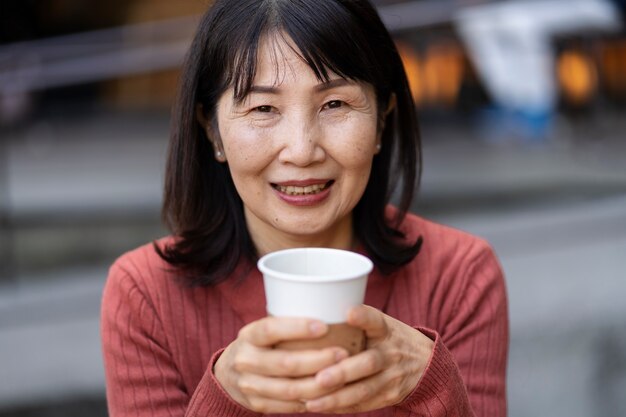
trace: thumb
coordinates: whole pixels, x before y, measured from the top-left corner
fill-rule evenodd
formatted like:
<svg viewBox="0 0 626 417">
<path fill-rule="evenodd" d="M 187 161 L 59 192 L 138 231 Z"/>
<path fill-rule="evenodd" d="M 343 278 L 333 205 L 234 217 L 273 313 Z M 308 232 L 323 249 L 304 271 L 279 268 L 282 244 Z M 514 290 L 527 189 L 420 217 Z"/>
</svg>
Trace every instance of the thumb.
<svg viewBox="0 0 626 417">
<path fill-rule="evenodd" d="M 370 306 L 365 305 L 361 305 L 351 309 L 348 314 L 347 323 L 353 326 L 363 329 L 368 338 L 380 338 L 386 336 L 388 332 L 388 328 L 386 320 L 386 315 L 380 311 Z"/>
</svg>

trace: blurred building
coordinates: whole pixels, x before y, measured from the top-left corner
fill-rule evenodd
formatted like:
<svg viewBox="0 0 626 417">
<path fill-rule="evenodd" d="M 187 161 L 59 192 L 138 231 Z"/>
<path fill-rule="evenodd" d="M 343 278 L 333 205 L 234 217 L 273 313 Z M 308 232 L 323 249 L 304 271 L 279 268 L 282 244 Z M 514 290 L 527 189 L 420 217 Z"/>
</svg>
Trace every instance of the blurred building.
<svg viewBox="0 0 626 417">
<path fill-rule="evenodd" d="M 208 0 L 187 0 L 178 2 L 137 0 L 86 6 L 85 2 L 65 0 L 34 2 L 10 0 L 3 3 L 2 54 L 0 104 L 5 122 L 28 112 L 28 106 L 55 95 L 71 98 L 90 97 L 96 101 L 123 108 L 167 108 L 172 101 L 176 85 L 177 71 L 197 17 L 207 7 Z M 539 92 L 554 89 L 555 102 L 560 110 L 584 110 L 600 103 L 621 106 L 626 99 L 624 68 L 624 30 L 618 28 L 619 16 L 602 17 L 617 7 L 607 1 L 593 0 L 577 0 L 578 7 L 571 5 L 568 9 L 587 8 L 579 12 L 589 20 L 573 15 L 570 27 L 554 19 L 555 29 L 542 29 L 551 25 L 549 18 L 540 29 L 527 23 L 515 23 L 506 32 L 497 27 L 486 27 L 510 15 L 519 22 L 519 12 L 532 7 L 527 13 L 544 13 L 562 7 L 560 0 L 512 1 L 444 1 L 426 0 L 407 2 L 381 0 L 376 1 L 388 26 L 393 30 L 405 61 L 415 99 L 428 117 L 428 110 L 463 113 L 501 105 L 506 94 L 500 84 L 491 85 L 507 75 L 499 75 L 497 64 L 486 67 L 486 63 L 497 60 L 479 56 L 480 30 L 493 42 L 505 42 L 515 34 L 515 24 L 522 30 L 545 30 L 550 36 L 542 35 L 540 47 L 547 52 L 546 63 L 529 64 L 546 66 Z M 52 63 L 68 76 L 51 74 Z M 27 99 L 20 96 L 19 88 L 31 93 Z M 523 31 L 516 42 L 526 39 Z M 559 15 L 565 15 L 568 10 L 566 6 Z M 12 45 L 15 41 L 32 41 Z M 489 12 L 498 17 L 490 20 Z"/>
</svg>

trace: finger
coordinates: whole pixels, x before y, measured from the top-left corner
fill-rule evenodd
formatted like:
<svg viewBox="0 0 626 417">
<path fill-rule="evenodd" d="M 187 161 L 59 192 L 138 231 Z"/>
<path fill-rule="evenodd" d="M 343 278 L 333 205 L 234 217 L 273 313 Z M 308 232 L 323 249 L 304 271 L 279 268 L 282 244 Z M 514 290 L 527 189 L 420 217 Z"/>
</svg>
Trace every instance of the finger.
<svg viewBox="0 0 626 417">
<path fill-rule="evenodd" d="M 283 401 L 259 397 L 255 397 L 250 399 L 249 400 L 247 406 L 253 411 L 263 414 L 290 414 L 306 412 L 306 407 L 303 401 Z"/>
<path fill-rule="evenodd" d="M 348 314 L 347 323 L 364 330 L 368 338 L 378 338 L 386 336 L 388 332 L 388 329 L 385 318 L 385 314 L 378 310 L 370 306 L 365 305 L 361 305 L 351 309 Z"/>
<path fill-rule="evenodd" d="M 314 374 L 323 369 L 335 364 L 348 357 L 348 352 L 344 349 L 335 347 L 331 347 L 320 350 L 290 351 L 277 349 L 275 350 L 254 350 L 242 351 L 235 359 L 235 369 L 240 372 L 260 374 L 261 375 L 281 377 L 282 376 L 294 377 L 309 376 Z"/>
<path fill-rule="evenodd" d="M 369 349 L 346 359 L 333 366 L 327 368 L 317 373 L 315 377 L 317 382 L 324 387 L 334 387 L 351 383 L 378 373 L 384 369 L 385 361 L 380 351 L 376 349 Z"/>
<path fill-rule="evenodd" d="M 383 378 L 378 375 L 363 381 L 348 385 L 325 396 L 307 401 L 305 402 L 307 411 L 314 412 L 352 413 L 387 406 L 385 393 L 385 385 L 383 382 Z M 371 405 L 375 402 L 375 407 Z"/>
<path fill-rule="evenodd" d="M 331 389 L 326 388 L 319 386 L 314 377 L 296 378 L 269 378 L 253 374 L 244 375 L 238 382 L 239 388 L 248 397 L 261 397 L 286 402 L 307 400 L 321 397 L 330 393 Z"/>
<path fill-rule="evenodd" d="M 242 328 L 239 333 L 240 338 L 254 345 L 264 347 L 269 347 L 281 341 L 288 340 L 315 338 L 320 337 L 328 331 L 327 325 L 321 321 L 303 318 L 266 317 L 257 321 L 251 323 Z"/>
</svg>

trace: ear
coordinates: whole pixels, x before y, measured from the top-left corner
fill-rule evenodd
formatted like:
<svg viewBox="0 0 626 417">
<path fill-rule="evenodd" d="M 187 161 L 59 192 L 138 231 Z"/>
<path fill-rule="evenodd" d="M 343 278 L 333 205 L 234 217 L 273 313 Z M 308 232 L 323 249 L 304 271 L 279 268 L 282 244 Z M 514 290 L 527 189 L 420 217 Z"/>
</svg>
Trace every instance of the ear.
<svg viewBox="0 0 626 417">
<path fill-rule="evenodd" d="M 395 93 L 392 93 L 390 96 L 387 108 L 381 115 L 379 123 L 376 144 L 376 149 L 375 154 L 378 154 L 380 152 L 382 145 L 382 134 L 384 130 L 386 121 L 390 113 L 394 111 L 396 107 L 397 101 Z"/>
<path fill-rule="evenodd" d="M 204 107 L 201 103 L 197 103 L 195 108 L 196 118 L 199 124 L 204 128 L 209 124 L 207 117 L 205 116 Z"/>
<path fill-rule="evenodd" d="M 201 127 L 204 131 L 208 139 L 211 143 L 213 147 L 214 151 L 215 159 L 219 162 L 226 162 L 226 157 L 223 148 L 221 140 L 217 127 L 212 124 L 206 116 L 203 106 L 200 102 L 196 106 L 196 118 Z"/>
<path fill-rule="evenodd" d="M 391 93 L 389 101 L 388 106 L 383 115 L 385 120 L 388 115 L 394 110 L 395 110 L 397 103 L 397 98 L 395 93 Z"/>
</svg>

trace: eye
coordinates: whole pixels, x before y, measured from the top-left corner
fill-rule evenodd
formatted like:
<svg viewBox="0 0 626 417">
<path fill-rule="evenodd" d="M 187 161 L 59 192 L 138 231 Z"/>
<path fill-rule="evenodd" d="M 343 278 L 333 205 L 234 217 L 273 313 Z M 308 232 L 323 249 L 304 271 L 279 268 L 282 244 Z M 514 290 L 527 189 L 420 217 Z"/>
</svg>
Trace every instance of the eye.
<svg viewBox="0 0 626 417">
<path fill-rule="evenodd" d="M 272 106 L 268 105 L 263 105 L 261 106 L 256 107 L 252 110 L 263 113 L 268 113 L 272 111 Z"/>
<path fill-rule="evenodd" d="M 334 109 L 339 108 L 343 106 L 344 102 L 340 100 L 331 100 L 324 105 L 324 107 L 330 109 Z"/>
</svg>

